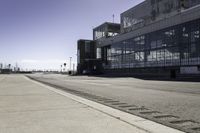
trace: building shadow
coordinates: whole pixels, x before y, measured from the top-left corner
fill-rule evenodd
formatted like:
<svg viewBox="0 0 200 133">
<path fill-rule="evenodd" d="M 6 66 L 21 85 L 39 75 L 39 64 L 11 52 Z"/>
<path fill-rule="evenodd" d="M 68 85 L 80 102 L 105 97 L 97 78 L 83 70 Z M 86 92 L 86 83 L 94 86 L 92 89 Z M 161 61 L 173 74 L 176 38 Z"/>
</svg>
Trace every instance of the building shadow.
<svg viewBox="0 0 200 133">
<path fill-rule="evenodd" d="M 200 82 L 200 75 L 177 75 L 177 76 L 172 78 L 172 77 L 164 75 L 163 76 L 159 75 L 142 75 L 136 74 L 138 75 L 134 74 L 102 74 L 100 75 L 87 75 L 88 77 L 92 77 L 107 78 L 133 78 L 142 80 L 155 81 L 164 81 L 179 82 Z"/>
</svg>

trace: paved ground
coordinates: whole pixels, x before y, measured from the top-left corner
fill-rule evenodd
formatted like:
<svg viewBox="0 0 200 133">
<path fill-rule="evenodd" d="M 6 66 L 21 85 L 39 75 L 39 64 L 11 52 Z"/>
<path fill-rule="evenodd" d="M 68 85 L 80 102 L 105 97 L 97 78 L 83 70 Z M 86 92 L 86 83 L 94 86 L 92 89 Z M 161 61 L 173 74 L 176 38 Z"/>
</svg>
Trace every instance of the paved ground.
<svg viewBox="0 0 200 133">
<path fill-rule="evenodd" d="M 146 131 L 137 128 L 132 125 L 101 112 L 75 101 L 49 90 L 43 86 L 37 84 L 20 75 L 0 75 L 0 133 L 134 133 L 146 133 Z"/>
<path fill-rule="evenodd" d="M 161 112 L 165 114 L 169 114 L 177 116 L 182 119 L 193 120 L 200 123 L 200 83 L 196 82 L 192 83 L 193 82 L 181 82 L 159 81 L 151 81 L 143 80 L 132 78 L 105 78 L 93 77 L 79 76 L 69 77 L 65 75 L 59 75 L 49 74 L 45 75 L 41 74 L 33 75 L 31 77 L 35 77 L 39 80 L 48 82 L 62 86 L 68 88 L 76 90 L 80 90 L 88 93 L 106 97 L 119 100 L 126 103 L 133 104 L 139 106 L 144 106 L 150 109 Z"/>
</svg>

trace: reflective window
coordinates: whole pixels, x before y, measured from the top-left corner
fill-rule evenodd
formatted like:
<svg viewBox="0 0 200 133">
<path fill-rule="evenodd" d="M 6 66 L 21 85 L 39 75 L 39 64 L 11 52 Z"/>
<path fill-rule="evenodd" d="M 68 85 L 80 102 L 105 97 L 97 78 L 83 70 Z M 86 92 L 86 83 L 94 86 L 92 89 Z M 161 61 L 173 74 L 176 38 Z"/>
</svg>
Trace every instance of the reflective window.
<svg viewBox="0 0 200 133">
<path fill-rule="evenodd" d="M 116 68 L 139 67 L 144 67 L 167 66 L 188 65 L 198 63 L 200 64 L 200 19 L 195 21 L 186 23 L 181 25 L 175 26 L 158 31 L 135 37 L 111 45 L 111 48 L 107 52 L 108 60 L 111 60 L 112 65 Z"/>
</svg>

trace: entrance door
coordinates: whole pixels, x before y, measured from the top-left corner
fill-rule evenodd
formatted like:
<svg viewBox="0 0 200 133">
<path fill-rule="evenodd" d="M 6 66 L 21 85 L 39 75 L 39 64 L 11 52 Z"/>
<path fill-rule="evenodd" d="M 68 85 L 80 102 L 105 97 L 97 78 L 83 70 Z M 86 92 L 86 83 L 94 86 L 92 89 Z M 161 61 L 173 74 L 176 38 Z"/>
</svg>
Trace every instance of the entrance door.
<svg viewBox="0 0 200 133">
<path fill-rule="evenodd" d="M 170 78 L 175 79 L 176 77 L 176 70 L 171 70 L 170 73 Z"/>
</svg>

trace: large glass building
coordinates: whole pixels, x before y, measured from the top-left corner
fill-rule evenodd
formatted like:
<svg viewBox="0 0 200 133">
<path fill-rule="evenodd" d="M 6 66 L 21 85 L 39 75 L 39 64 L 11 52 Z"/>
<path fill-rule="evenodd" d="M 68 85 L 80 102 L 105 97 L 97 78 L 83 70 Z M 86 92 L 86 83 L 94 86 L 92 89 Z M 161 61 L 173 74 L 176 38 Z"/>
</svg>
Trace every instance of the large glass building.
<svg viewBox="0 0 200 133">
<path fill-rule="evenodd" d="M 200 0 L 147 0 L 121 14 L 121 23 L 119 29 L 115 28 L 116 32 L 120 30 L 120 33 L 105 37 L 99 37 L 99 34 L 94 34 L 94 39 L 96 43 L 97 49 L 97 58 L 101 59 L 103 63 L 104 68 L 106 72 L 118 72 L 139 73 L 164 73 L 173 75 L 178 74 L 200 74 Z M 93 29 L 93 33 L 97 33 L 98 26 L 97 28 Z M 101 28 L 101 32 L 104 33 L 106 32 L 105 28 Z"/>
</svg>

